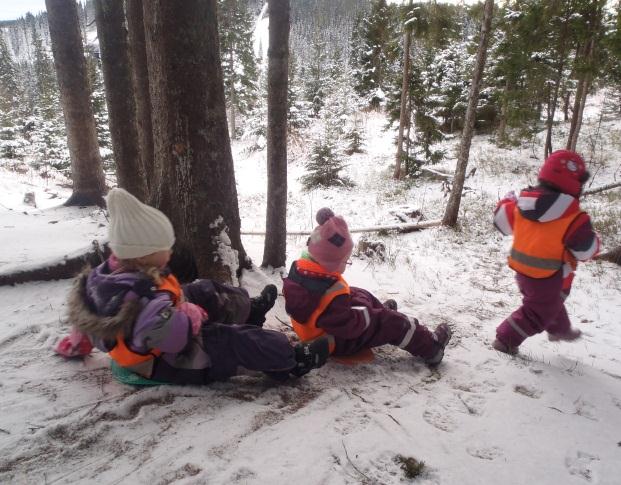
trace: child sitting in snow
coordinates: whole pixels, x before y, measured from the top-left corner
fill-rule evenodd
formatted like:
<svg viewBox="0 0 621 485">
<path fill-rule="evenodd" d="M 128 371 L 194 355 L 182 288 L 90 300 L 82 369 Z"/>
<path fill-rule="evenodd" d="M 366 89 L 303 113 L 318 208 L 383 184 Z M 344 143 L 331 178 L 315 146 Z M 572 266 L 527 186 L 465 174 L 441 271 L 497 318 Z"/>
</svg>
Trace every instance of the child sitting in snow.
<svg viewBox="0 0 621 485">
<path fill-rule="evenodd" d="M 313 231 L 307 244 L 308 248 L 298 260 L 293 262 L 288 277 L 284 279 L 283 288 L 287 312 L 291 318 L 294 329 L 303 342 L 310 342 L 327 334 L 330 341 L 330 353 L 335 356 L 350 356 L 370 348 L 390 344 L 397 346 L 422 359 L 430 366 L 439 364 L 443 357 L 445 348 L 451 336 L 451 329 L 443 322 L 432 332 L 417 320 L 397 311 L 395 300 L 389 300 L 383 304 L 369 292 L 363 289 L 349 286 L 342 276 L 353 248 L 353 244 L 346 221 L 326 207 L 317 211 L 316 218 L 319 225 Z"/>
<path fill-rule="evenodd" d="M 546 331 L 550 341 L 573 341 L 581 336 L 580 330 L 572 327 L 563 302 L 569 294 L 577 261 L 586 261 L 598 253 L 600 245 L 598 236 L 593 230 L 589 216 L 579 208 L 579 199 L 584 183 L 590 178 L 583 159 L 575 152 L 564 150 L 554 151 L 545 161 L 538 174 L 539 185 L 522 190 L 518 198 L 511 192 L 497 204 L 494 217 L 494 225 L 505 235 L 513 234 L 513 244 L 508 261 L 509 265 L 516 273 L 517 284 L 523 297 L 523 305 L 498 326 L 493 346 L 496 350 L 513 355 L 517 353 L 520 345 L 529 336 Z"/>
<path fill-rule="evenodd" d="M 153 381 L 181 384 L 204 384 L 236 375 L 240 367 L 266 373 L 280 380 L 292 374 L 300 376 L 323 364 L 328 354 L 328 344 L 325 340 L 314 345 L 302 344 L 292 347 L 284 334 L 261 328 L 265 314 L 273 305 L 277 296 L 275 285 L 266 286 L 260 297 L 250 299 L 244 289 L 219 284 L 209 280 L 198 280 L 182 288 L 175 277 L 166 270 L 174 240 L 172 223 L 162 212 L 141 202 L 123 189 L 112 189 L 107 199 L 110 216 L 109 237 L 113 255 L 101 265 L 79 276 L 69 298 L 69 318 L 74 327 L 72 334 L 61 341 L 56 348 L 57 352 L 67 357 L 88 354 L 92 348 L 91 341 L 101 350 L 108 353 L 118 366 Z"/>
</svg>

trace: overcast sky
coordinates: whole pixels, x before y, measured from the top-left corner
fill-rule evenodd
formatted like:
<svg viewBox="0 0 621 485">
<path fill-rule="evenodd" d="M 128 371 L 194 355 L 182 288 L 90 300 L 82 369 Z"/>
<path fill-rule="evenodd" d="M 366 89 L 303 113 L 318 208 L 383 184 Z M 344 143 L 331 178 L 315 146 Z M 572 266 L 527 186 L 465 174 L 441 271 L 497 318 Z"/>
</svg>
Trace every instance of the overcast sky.
<svg viewBox="0 0 621 485">
<path fill-rule="evenodd" d="M 34 14 L 46 10 L 45 4 L 45 0 L 0 0 L 0 20 L 13 20 L 24 15 L 29 11 Z"/>
</svg>

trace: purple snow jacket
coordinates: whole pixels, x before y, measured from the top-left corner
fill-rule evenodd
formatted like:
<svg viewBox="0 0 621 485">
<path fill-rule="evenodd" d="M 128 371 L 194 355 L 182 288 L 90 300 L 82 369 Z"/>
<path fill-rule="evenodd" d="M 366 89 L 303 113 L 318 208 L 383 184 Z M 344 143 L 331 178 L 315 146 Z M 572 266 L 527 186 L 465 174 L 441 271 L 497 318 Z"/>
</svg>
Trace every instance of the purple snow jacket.
<svg viewBox="0 0 621 485">
<path fill-rule="evenodd" d="M 399 345 L 404 339 L 413 324 L 406 315 L 385 307 L 376 297 L 366 290 L 350 286 L 350 294 L 335 297 L 322 314 L 318 317 L 316 325 L 327 333 L 335 337 L 335 348 L 334 355 L 351 355 L 362 349 L 380 346 L 386 344 Z M 286 311 L 297 322 L 306 322 L 318 306 L 323 294 L 336 281 L 328 275 L 305 276 L 299 273 L 294 262 L 291 267 L 288 277 L 283 280 L 283 292 L 286 303 Z M 433 341 L 428 338 L 418 338 L 424 327 L 416 325 L 415 337 L 406 350 L 411 350 L 418 355 L 432 354 Z"/>
<path fill-rule="evenodd" d="M 116 338 L 121 332 L 125 337 L 126 345 L 134 352 L 146 354 L 153 349 L 158 349 L 163 353 L 154 359 L 151 372 L 148 378 L 175 383 L 207 383 L 210 360 L 203 348 L 202 335 L 192 336 L 190 317 L 174 308 L 171 295 L 165 291 L 158 291 L 151 279 L 141 272 L 130 272 L 112 273 L 107 261 L 93 269 L 85 271 L 77 278 L 69 298 L 69 317 L 72 324 L 81 331 L 87 334 L 95 346 L 104 352 L 109 352 L 116 344 Z"/>
</svg>

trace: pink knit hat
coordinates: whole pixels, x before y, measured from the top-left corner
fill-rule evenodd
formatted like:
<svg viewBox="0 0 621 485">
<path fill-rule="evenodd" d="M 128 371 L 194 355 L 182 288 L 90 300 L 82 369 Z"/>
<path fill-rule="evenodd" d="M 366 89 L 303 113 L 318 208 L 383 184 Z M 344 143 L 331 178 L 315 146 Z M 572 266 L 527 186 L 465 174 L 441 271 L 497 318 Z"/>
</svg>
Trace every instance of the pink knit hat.
<svg viewBox="0 0 621 485">
<path fill-rule="evenodd" d="M 347 224 L 341 216 L 335 216 L 332 210 L 328 208 L 321 208 L 316 215 L 316 220 L 319 225 L 313 231 L 310 236 L 308 244 L 308 251 L 311 256 L 315 260 L 328 271 L 333 272 L 342 271 L 345 263 L 350 256 L 353 248 L 353 242 L 350 235 Z"/>
</svg>

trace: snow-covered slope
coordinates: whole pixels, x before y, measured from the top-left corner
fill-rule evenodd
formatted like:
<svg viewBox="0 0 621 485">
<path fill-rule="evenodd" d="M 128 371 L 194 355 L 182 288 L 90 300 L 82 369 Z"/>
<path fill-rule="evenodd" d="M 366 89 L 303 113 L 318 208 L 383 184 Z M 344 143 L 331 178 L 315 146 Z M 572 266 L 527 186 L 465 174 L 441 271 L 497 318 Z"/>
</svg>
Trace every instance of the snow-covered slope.
<svg viewBox="0 0 621 485">
<path fill-rule="evenodd" d="M 410 234 L 377 236 L 386 246 L 386 260 L 357 258 L 345 275 L 351 284 L 371 289 L 379 298 L 395 298 L 403 311 L 432 326 L 446 320 L 455 331 L 443 365 L 432 371 L 397 348 L 379 348 L 374 364 L 346 367 L 332 362 L 303 378 L 280 386 L 260 376 L 245 376 L 204 388 L 168 386 L 134 390 L 111 379 L 107 355 L 97 352 L 83 361 L 66 362 L 52 354 L 52 346 L 65 331 L 64 298 L 71 282 L 34 283 L 0 288 L 0 307 L 3 317 L 0 327 L 0 483 L 180 483 L 309 484 L 408 483 L 397 456 L 423 459 L 426 471 L 416 484 L 617 484 L 621 475 L 621 269 L 607 262 L 581 265 L 568 306 L 572 319 L 586 334 L 574 344 L 549 343 L 543 335 L 525 341 L 521 356 L 512 359 L 489 349 L 496 325 L 519 304 L 519 295 L 504 260 L 509 242 L 494 232 L 489 219 L 498 195 L 534 180 L 540 148 L 498 149 L 483 136 L 476 138 L 470 156 L 477 173 L 469 179 L 458 231 L 438 227 Z M 417 208 L 429 219 L 441 216 L 445 201 L 440 182 L 426 181 L 409 186 L 392 182 L 388 165 L 393 160 L 392 133 L 383 132 L 384 117 L 371 112 L 365 117 L 366 153 L 353 156 L 347 173 L 358 185 L 350 191 L 325 190 L 302 194 L 297 178 L 303 173 L 304 146 L 291 149 L 288 220 L 290 229 L 311 229 L 315 210 L 327 204 L 346 217 L 352 228 L 393 221 L 395 216 Z M 0 222 L 3 268 L 38 263 L 58 254 L 79 249 L 105 233 L 106 219 L 96 211 L 50 208 L 44 192 L 38 194 L 39 210 L 21 204 L 26 187 L 15 173 L 3 171 Z M 246 156 L 243 143 L 234 146 L 243 229 L 261 230 L 264 226 L 265 194 L 265 152 Z M 619 177 L 619 120 L 600 126 L 604 144 L 594 152 L 595 187 Z M 583 205 L 598 218 L 619 216 L 619 191 L 587 198 Z M 245 274 L 241 282 L 254 294 L 269 280 L 279 285 L 280 275 L 254 271 Z M 266 324 L 291 335 L 281 297 Z M 264 241 L 258 236 L 247 236 L 243 241 L 254 260 L 259 262 Z M 305 245 L 305 237 L 290 237 L 287 259 L 294 260 Z M 603 237 L 608 247 L 621 243 L 617 225 Z M 451 171 L 455 160 L 451 157 L 438 169 Z M 597 123 L 586 121 L 584 140 Z M 64 198 L 68 192 L 53 188 Z"/>
</svg>

